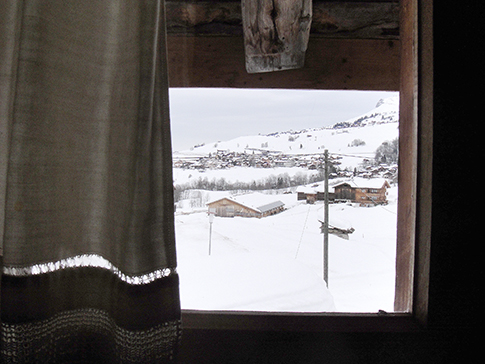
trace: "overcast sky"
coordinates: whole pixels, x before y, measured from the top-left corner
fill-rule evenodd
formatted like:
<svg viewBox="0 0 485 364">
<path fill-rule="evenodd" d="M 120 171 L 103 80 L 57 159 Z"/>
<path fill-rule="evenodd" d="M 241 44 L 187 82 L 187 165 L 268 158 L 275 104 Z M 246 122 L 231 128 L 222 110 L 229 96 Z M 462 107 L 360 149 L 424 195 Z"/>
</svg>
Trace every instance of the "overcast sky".
<svg viewBox="0 0 485 364">
<path fill-rule="evenodd" d="M 353 118 L 372 110 L 380 99 L 399 95 L 397 92 L 365 91 L 275 90 L 196 88 L 170 88 L 170 107 L 173 151 L 188 149 L 198 144 L 229 140 L 241 136 L 264 134 L 280 131 L 295 130 L 326 126 Z"/>
</svg>

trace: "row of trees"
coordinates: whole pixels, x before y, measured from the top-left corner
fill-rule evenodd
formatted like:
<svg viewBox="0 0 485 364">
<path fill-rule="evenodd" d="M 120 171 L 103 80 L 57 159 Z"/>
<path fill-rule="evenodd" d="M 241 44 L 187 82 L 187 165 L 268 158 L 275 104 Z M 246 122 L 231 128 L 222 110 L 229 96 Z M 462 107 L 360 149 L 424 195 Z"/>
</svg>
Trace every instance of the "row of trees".
<svg viewBox="0 0 485 364">
<path fill-rule="evenodd" d="M 233 181 L 228 181 L 224 178 L 215 178 L 209 179 L 206 177 L 200 177 L 190 182 L 176 185 L 174 192 L 175 203 L 185 198 L 185 191 L 190 190 L 230 191 L 252 191 L 261 190 L 280 189 L 313 183 L 323 180 L 323 172 L 318 172 L 311 174 L 299 172 L 292 176 L 287 173 L 284 173 L 276 175 L 271 175 L 265 178 L 249 182 Z"/>
<path fill-rule="evenodd" d="M 394 140 L 384 142 L 376 149 L 374 161 L 376 165 L 383 164 L 391 164 L 398 163 L 399 139 L 395 138 Z"/>
</svg>

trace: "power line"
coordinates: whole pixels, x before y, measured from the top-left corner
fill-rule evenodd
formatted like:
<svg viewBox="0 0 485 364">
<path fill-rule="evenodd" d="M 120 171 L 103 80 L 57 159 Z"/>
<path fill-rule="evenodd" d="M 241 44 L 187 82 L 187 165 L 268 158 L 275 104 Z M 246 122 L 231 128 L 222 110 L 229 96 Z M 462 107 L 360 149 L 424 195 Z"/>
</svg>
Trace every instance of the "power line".
<svg viewBox="0 0 485 364">
<path fill-rule="evenodd" d="M 368 158 L 373 156 L 372 155 L 366 156 L 362 156 L 354 155 L 339 153 L 329 153 L 329 155 L 341 156 L 345 157 L 349 157 L 363 159 L 370 159 Z"/>
<path fill-rule="evenodd" d="M 300 248 L 304 233 L 306 227 L 309 214 L 311 207 L 311 205 L 310 204 L 308 209 L 302 231 L 299 242 L 295 257 L 296 260 L 300 249 Z"/>
</svg>

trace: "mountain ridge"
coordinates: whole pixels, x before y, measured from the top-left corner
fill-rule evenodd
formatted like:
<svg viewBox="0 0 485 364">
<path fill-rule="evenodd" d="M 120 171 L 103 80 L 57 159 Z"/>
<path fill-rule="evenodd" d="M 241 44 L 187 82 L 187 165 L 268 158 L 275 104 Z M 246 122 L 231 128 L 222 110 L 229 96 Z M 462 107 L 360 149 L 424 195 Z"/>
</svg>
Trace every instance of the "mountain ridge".
<svg viewBox="0 0 485 364">
<path fill-rule="evenodd" d="M 333 129 L 340 129 L 354 127 L 360 127 L 377 124 L 398 122 L 399 115 L 398 111 L 399 105 L 399 97 L 391 97 L 379 100 L 376 105 L 375 108 L 367 112 L 356 117 L 351 118 L 345 121 L 335 123 L 331 125 L 318 128 L 303 129 L 296 131 L 291 130 L 266 134 L 262 135 L 269 136 L 277 134 L 296 134 L 304 132 L 313 131 Z"/>
</svg>

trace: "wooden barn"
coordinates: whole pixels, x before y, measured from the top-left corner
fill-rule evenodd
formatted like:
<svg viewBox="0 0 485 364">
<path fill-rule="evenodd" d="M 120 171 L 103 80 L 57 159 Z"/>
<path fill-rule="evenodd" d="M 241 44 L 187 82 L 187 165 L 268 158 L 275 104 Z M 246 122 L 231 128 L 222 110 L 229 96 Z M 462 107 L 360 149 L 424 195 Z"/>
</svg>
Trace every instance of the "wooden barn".
<svg viewBox="0 0 485 364">
<path fill-rule="evenodd" d="M 317 198 L 317 192 L 314 188 L 303 186 L 299 186 L 297 189 L 297 200 L 305 200 L 309 203 L 315 202 Z"/>
<path fill-rule="evenodd" d="M 354 180 L 340 183 L 330 188 L 329 195 L 329 200 L 333 202 L 349 201 L 363 205 L 368 205 L 387 204 L 387 190 L 390 186 L 387 180 L 379 179 L 369 179 L 355 178 Z M 302 186 L 297 189 L 297 200 L 305 200 L 309 203 L 313 203 L 324 200 L 324 193 L 323 186 L 319 185 L 314 187 L 308 187 Z"/>
<path fill-rule="evenodd" d="M 368 206 L 370 205 L 387 204 L 387 190 L 390 186 L 386 179 L 383 183 L 379 180 L 375 181 L 371 179 L 364 185 L 351 185 L 350 183 L 346 182 L 334 186 L 334 201 L 344 201 L 348 200 L 355 203 Z"/>
<path fill-rule="evenodd" d="M 325 192 L 323 186 L 314 187 L 310 187 L 300 186 L 297 190 L 297 200 L 306 200 L 308 204 L 309 203 L 311 204 L 316 202 L 317 201 L 323 201 L 325 197 L 324 196 Z M 329 194 L 329 200 L 332 201 L 335 199 L 334 193 L 330 189 Z"/>
<path fill-rule="evenodd" d="M 213 212 L 216 216 L 223 217 L 232 217 L 236 216 L 253 217 L 260 217 L 260 212 L 256 209 L 238 202 L 230 198 L 225 197 L 216 201 L 214 201 L 208 204 L 209 212 Z"/>
<path fill-rule="evenodd" d="M 278 200 L 272 200 L 268 203 L 268 199 L 263 199 L 257 198 L 262 194 L 252 194 L 250 195 L 246 195 L 234 197 L 225 197 L 209 203 L 207 204 L 209 211 L 220 217 L 233 217 L 237 216 L 246 217 L 255 217 L 260 218 L 276 214 L 284 210 L 284 203 Z"/>
</svg>

